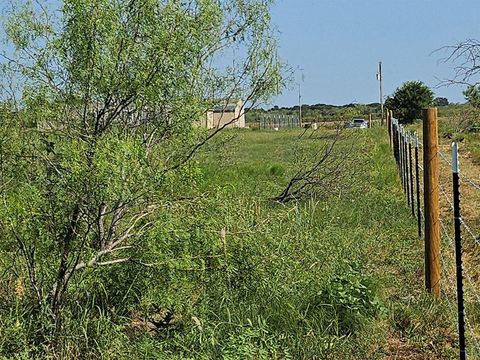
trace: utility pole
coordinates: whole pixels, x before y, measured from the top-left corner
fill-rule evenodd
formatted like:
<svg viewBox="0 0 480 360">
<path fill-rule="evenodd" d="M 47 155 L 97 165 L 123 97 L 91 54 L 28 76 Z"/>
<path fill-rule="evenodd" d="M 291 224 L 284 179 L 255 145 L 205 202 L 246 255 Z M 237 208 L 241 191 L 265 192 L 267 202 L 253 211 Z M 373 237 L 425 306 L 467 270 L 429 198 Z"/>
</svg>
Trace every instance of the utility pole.
<svg viewBox="0 0 480 360">
<path fill-rule="evenodd" d="M 380 91 L 380 95 L 381 115 L 381 124 L 383 127 L 384 121 L 384 112 L 383 93 L 383 80 L 382 67 L 382 63 L 380 60 L 379 64 L 377 76 L 377 80 L 379 81 Z"/>
<path fill-rule="evenodd" d="M 299 91 L 298 95 L 299 101 L 299 121 L 300 127 L 302 124 L 302 112 L 301 95 L 301 83 L 299 83 Z"/>
<path fill-rule="evenodd" d="M 299 69 L 301 73 L 301 78 L 298 85 L 298 90 L 299 108 L 299 126 L 302 126 L 302 112 L 301 93 L 301 84 L 304 80 L 303 68 L 298 67 L 298 71 Z"/>
</svg>

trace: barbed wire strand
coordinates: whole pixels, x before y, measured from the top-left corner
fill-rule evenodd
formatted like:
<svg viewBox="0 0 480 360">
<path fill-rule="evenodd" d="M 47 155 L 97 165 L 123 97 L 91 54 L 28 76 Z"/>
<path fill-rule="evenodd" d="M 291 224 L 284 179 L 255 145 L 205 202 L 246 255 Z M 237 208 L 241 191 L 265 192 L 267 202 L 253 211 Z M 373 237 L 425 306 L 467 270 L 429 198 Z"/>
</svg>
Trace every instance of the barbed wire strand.
<svg viewBox="0 0 480 360">
<path fill-rule="evenodd" d="M 475 287 L 475 283 L 472 278 L 471 274 L 469 272 L 466 267 L 464 267 L 462 268 L 465 276 L 464 275 L 464 279 L 468 280 L 468 283 L 471 284 L 472 288 L 470 292 L 472 293 L 478 303 L 480 304 L 480 294 L 479 296 L 478 292 L 474 291 Z"/>
<path fill-rule="evenodd" d="M 455 248 L 454 244 L 453 239 L 449 234 L 447 229 L 444 223 L 441 219 L 439 219 L 440 225 L 443 231 L 447 237 L 449 244 L 452 248 Z"/>
<path fill-rule="evenodd" d="M 454 210 L 454 206 L 452 201 L 450 199 L 448 195 L 445 190 L 441 184 L 439 184 L 439 188 L 442 193 L 444 196 L 447 202 L 450 206 L 451 210 Z"/>
<path fill-rule="evenodd" d="M 443 270 L 443 274 L 445 274 L 445 276 L 443 277 L 447 279 L 450 286 L 449 287 L 441 286 L 441 290 L 445 290 L 443 291 L 446 292 L 445 289 L 446 287 L 450 292 L 450 294 L 446 294 L 448 298 L 450 295 L 454 297 L 455 291 L 455 285 L 453 281 L 449 275 L 450 271 L 446 271 L 450 269 L 449 268 L 447 261 L 442 253 L 440 253 L 441 265 Z"/>
<path fill-rule="evenodd" d="M 448 308 L 450 309 L 452 313 L 452 317 L 455 317 L 457 312 L 455 306 L 450 298 L 451 297 L 447 292 L 443 286 L 441 289 L 441 291 L 443 294 L 443 299 L 446 300 L 447 305 L 448 303 Z"/>
<path fill-rule="evenodd" d="M 450 272 L 443 272 L 448 275 L 445 276 L 446 277 L 450 285 L 450 290 L 452 290 L 452 291 L 456 288 L 454 283 L 453 281 L 448 274 Z M 440 254 L 441 258 L 441 261 L 443 265 L 444 270 L 448 269 L 447 264 L 447 260 L 446 262 L 445 258 L 443 254 Z"/>
<path fill-rule="evenodd" d="M 466 230 L 476 243 L 480 245 L 480 236 L 474 234 L 473 230 L 469 227 L 469 225 L 465 222 L 463 218 L 461 216 L 460 220 Z"/>
<path fill-rule="evenodd" d="M 473 231 L 468 224 L 464 221 L 463 217 L 461 217 L 460 220 L 466 230 L 476 243 L 480 245 L 480 239 L 478 235 L 475 235 Z M 440 190 L 444 196 L 446 198 L 445 199 L 449 205 L 451 210 L 454 210 L 454 206 L 448 195 L 445 191 L 442 185 L 440 184 L 439 186 Z"/>
<path fill-rule="evenodd" d="M 471 185 L 476 189 L 480 191 L 480 185 L 478 184 L 472 179 L 466 175 L 459 173 L 459 177 L 467 182 Z M 442 152 L 438 152 L 438 153 L 441 158 L 442 159 L 450 165 L 451 168 L 452 164 L 447 155 L 443 154 Z"/>
<path fill-rule="evenodd" d="M 454 248 L 454 243 L 453 238 L 449 235 L 445 225 L 442 220 L 440 220 L 440 224 L 442 228 L 443 232 L 446 237 L 450 247 Z M 464 266 L 462 268 L 463 271 L 465 276 L 464 276 L 472 286 L 474 288 L 475 288 L 475 284 L 469 274 L 464 262 Z M 472 290 L 472 292 L 479 303 L 480 305 L 480 296 L 477 292 Z M 443 260 L 443 255 L 442 258 Z"/>
<path fill-rule="evenodd" d="M 439 151 L 437 152 L 441 159 L 445 161 L 446 163 L 450 165 L 451 168 L 452 164 L 450 160 L 449 161 L 448 156 Z"/>
<path fill-rule="evenodd" d="M 479 190 L 480 192 L 480 185 L 478 184 L 473 180 L 467 176 L 462 174 L 459 174 L 460 179 L 464 180 L 477 190 Z"/>
<path fill-rule="evenodd" d="M 467 223 L 466 223 L 462 217 L 461 216 L 460 220 L 466 230 L 476 243 L 480 245 L 480 241 L 479 237 L 475 235 L 473 231 Z M 449 198 L 442 185 L 440 184 L 439 186 L 440 190 L 443 194 L 447 202 L 450 206 L 451 210 L 454 210 L 454 206 L 452 202 Z M 440 156 L 444 156 L 443 154 L 439 152 Z M 447 161 L 450 165 L 452 164 L 445 159 L 445 161 Z"/>
<path fill-rule="evenodd" d="M 466 279 L 471 290 L 469 291 L 480 304 L 480 296 L 478 292 L 473 289 L 477 288 L 464 263 L 463 270 L 464 278 Z M 465 316 L 465 322 L 469 331 L 472 340 L 474 344 L 472 345 L 475 350 L 480 350 L 480 344 L 475 333 L 472 325 L 467 316 Z M 447 262 L 442 254 L 440 254 L 445 276 L 450 286 L 450 290 L 457 289 L 453 281 L 449 275 L 450 271 L 449 271 Z M 453 239 L 449 234 L 445 223 L 439 218 L 443 232 L 447 239 L 451 248 L 454 249 L 454 243 Z M 480 245 L 480 239 L 475 235 L 473 231 L 461 217 L 460 220 L 466 230 L 476 243 Z M 475 189 L 480 191 L 480 185 L 464 174 L 459 174 L 459 178 L 470 184 Z M 449 307 L 453 314 L 457 313 L 456 308 L 452 303 L 446 290 L 442 287 L 442 291 L 447 301 Z M 440 184 L 440 189 L 450 208 L 450 209 L 454 210 L 454 206 L 443 187 Z M 439 151 L 438 153 L 441 159 L 451 166 L 453 165 L 446 155 Z M 419 138 L 418 145 L 419 150 L 423 150 L 423 144 Z M 424 171 L 424 167 L 418 163 L 418 168 Z M 423 209 L 420 209 L 421 216 L 424 217 Z M 423 189 L 421 189 L 422 195 L 423 193 Z"/>
</svg>

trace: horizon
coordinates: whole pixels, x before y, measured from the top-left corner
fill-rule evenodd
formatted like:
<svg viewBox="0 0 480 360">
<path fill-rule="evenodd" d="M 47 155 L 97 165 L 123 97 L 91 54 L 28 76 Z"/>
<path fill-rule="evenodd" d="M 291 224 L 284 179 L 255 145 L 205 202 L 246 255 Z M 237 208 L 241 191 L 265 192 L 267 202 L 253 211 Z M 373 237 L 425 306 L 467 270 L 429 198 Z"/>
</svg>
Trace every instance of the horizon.
<svg viewBox="0 0 480 360">
<path fill-rule="evenodd" d="M 301 106 L 323 106 L 342 107 L 346 107 L 351 105 L 370 106 L 380 106 L 380 102 L 362 103 L 358 103 L 360 102 L 354 103 L 337 104 L 321 103 L 323 102 L 317 103 L 302 103 Z M 278 106 L 278 110 L 285 109 L 291 109 L 297 107 L 298 109 L 299 103 L 288 106 L 284 106 L 273 104 L 275 105 L 262 105 L 254 107 L 250 107 L 246 106 L 246 109 L 256 109 L 271 110 Z M 464 100 L 463 102 L 452 102 L 447 98 L 449 100 L 449 104 L 446 106 L 457 106 L 466 105 L 468 101 Z M 436 106 L 439 107 L 441 106 Z"/>
</svg>

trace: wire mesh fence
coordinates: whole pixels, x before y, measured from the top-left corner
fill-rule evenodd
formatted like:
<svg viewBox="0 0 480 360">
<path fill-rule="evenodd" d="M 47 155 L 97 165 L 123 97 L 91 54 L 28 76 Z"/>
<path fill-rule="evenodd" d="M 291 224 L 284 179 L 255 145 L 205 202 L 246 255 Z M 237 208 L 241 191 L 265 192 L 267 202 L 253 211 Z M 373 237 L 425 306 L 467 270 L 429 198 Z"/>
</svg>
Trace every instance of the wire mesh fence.
<svg viewBox="0 0 480 360">
<path fill-rule="evenodd" d="M 418 236 L 425 239 L 425 231 L 428 227 L 439 226 L 439 242 L 442 238 L 442 247 L 439 253 L 439 259 L 430 259 L 426 251 L 426 272 L 428 272 L 428 261 L 438 260 L 440 275 L 440 293 L 442 298 L 448 305 L 457 321 L 458 335 L 459 359 L 466 359 L 467 355 L 472 358 L 480 358 L 480 266 L 480 217 L 477 206 L 480 202 L 480 181 L 461 172 L 459 164 L 459 145 L 453 142 L 450 156 L 441 145 L 435 152 L 433 159 L 428 157 L 427 150 L 430 146 L 425 138 L 420 142 L 418 135 L 409 131 L 392 116 L 389 126 L 390 141 L 407 202 L 417 222 Z M 438 214 L 437 224 L 428 224 L 431 215 L 426 205 L 431 201 L 431 195 L 437 194 Z M 438 166 L 438 176 L 435 180 L 438 193 L 425 186 L 433 179 L 426 179 L 432 173 L 426 170 L 432 166 Z M 426 282 L 428 289 L 428 278 Z"/>
</svg>

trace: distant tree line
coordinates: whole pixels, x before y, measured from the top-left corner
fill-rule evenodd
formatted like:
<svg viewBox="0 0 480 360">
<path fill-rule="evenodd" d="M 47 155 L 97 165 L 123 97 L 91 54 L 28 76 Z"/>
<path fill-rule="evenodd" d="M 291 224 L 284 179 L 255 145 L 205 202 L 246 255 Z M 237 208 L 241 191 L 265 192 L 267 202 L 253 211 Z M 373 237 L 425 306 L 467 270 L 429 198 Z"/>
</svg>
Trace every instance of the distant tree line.
<svg viewBox="0 0 480 360">
<path fill-rule="evenodd" d="M 373 118 L 380 118 L 381 108 L 379 103 L 361 104 L 353 103 L 342 105 L 335 105 L 319 103 L 311 105 L 307 104 L 302 104 L 302 120 L 306 122 L 313 121 L 326 121 L 351 120 L 352 116 L 368 118 L 371 113 Z M 259 108 L 255 109 L 248 109 L 246 121 L 252 123 L 260 121 L 262 117 L 268 114 L 295 115 L 299 115 L 299 105 L 288 107 L 284 107 L 274 106 L 268 109 Z"/>
<path fill-rule="evenodd" d="M 385 103 L 385 107 L 393 111 L 395 116 L 405 123 L 409 123 L 422 118 L 422 109 L 431 106 L 439 107 L 439 115 L 449 117 L 458 115 L 459 113 L 468 109 L 480 109 L 480 85 L 469 85 L 463 93 L 467 103 L 452 103 L 445 97 L 434 97 L 433 91 L 421 81 L 406 81 L 394 91 L 394 93 L 386 98 Z M 320 103 L 311 105 L 307 104 L 302 104 L 302 121 L 307 122 L 338 121 L 348 121 L 355 117 L 368 118 L 371 114 L 373 119 L 379 119 L 381 114 L 381 108 L 380 103 L 375 103 L 363 104 L 353 103 L 342 105 L 336 105 Z M 299 116 L 299 105 L 295 105 L 290 107 L 281 107 L 276 105 L 267 109 L 263 108 L 255 108 L 247 109 L 246 121 L 249 123 L 261 122 L 266 115 L 290 115 Z"/>
</svg>

